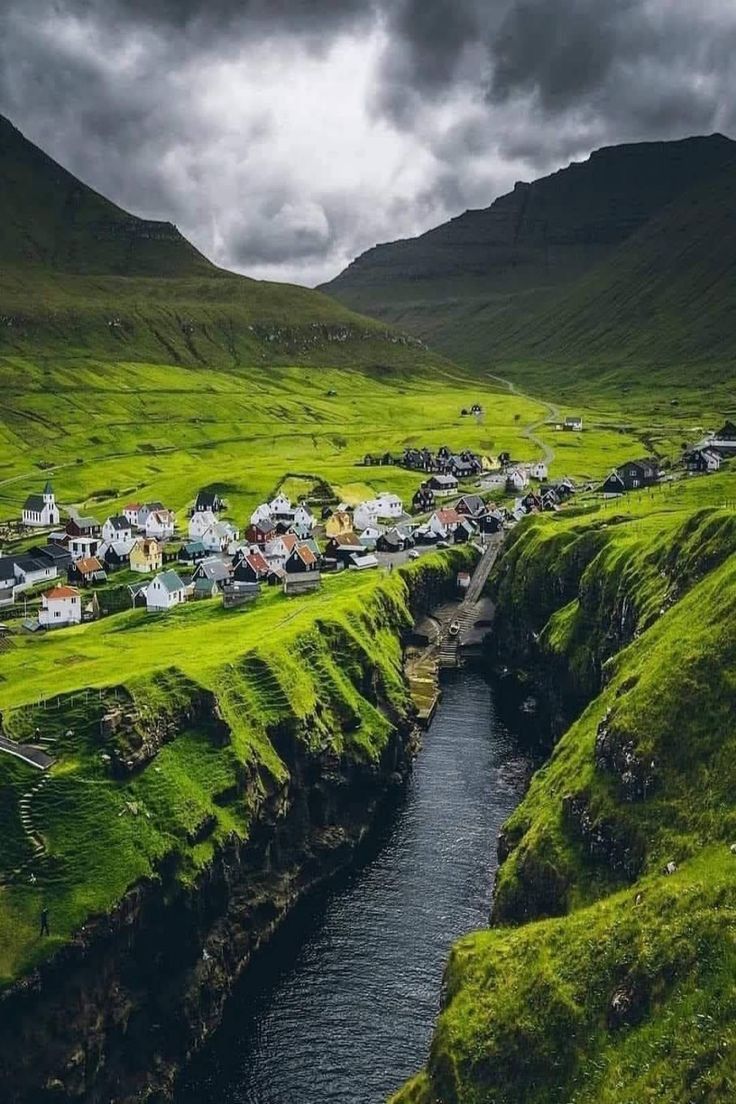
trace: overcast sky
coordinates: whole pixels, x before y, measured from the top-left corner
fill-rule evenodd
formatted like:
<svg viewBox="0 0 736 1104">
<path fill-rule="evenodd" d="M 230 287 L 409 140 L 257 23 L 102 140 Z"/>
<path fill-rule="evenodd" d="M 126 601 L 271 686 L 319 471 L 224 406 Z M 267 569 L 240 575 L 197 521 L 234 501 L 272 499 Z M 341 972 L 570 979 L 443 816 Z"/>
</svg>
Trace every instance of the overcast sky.
<svg viewBox="0 0 736 1104">
<path fill-rule="evenodd" d="M 214 261 L 252 275 L 312 284 L 332 277 L 358 253 L 378 242 L 416 234 L 470 207 L 484 207 L 519 179 L 532 179 L 608 143 L 714 132 L 736 133 L 736 2 L 732 0 L 0 0 L 0 112 L 77 175 L 123 206 L 145 217 L 170 219 Z"/>
</svg>

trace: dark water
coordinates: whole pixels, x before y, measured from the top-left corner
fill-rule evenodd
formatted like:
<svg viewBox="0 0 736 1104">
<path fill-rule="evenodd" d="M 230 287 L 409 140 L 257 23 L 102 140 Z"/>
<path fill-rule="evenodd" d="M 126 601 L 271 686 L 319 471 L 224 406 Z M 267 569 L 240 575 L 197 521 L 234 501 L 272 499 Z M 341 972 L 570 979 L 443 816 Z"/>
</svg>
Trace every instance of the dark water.
<svg viewBox="0 0 736 1104">
<path fill-rule="evenodd" d="M 177 1096 L 177 1104 L 379 1104 L 425 1061 L 438 1007 L 442 975 L 450 944 L 461 934 L 487 924 L 495 865 L 495 845 L 500 826 L 520 799 L 528 766 L 509 731 L 499 722 L 492 688 L 478 675 L 466 674 L 446 686 L 443 701 L 427 734 L 403 803 L 389 818 L 375 854 L 336 889 L 297 911 L 285 932 L 264 955 L 233 996 L 224 1025 L 190 1071 Z"/>
</svg>

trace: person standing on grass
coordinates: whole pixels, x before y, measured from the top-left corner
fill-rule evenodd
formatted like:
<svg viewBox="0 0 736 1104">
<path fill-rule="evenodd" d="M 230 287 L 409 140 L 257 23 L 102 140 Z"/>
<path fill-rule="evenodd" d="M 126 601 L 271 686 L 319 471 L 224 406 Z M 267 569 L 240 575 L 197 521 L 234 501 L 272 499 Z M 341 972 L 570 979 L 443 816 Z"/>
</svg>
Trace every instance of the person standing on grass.
<svg viewBox="0 0 736 1104">
<path fill-rule="evenodd" d="M 42 907 L 40 915 L 40 926 L 39 937 L 50 936 L 49 921 L 48 922 L 49 915 L 49 911 L 47 907 Z"/>
</svg>

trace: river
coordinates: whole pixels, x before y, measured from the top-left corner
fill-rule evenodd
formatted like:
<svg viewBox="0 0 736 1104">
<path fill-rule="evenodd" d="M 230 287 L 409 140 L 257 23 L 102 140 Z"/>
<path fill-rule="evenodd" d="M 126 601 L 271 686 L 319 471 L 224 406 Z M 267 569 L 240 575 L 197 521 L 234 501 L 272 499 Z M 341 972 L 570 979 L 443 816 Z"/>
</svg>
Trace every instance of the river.
<svg viewBox="0 0 736 1104">
<path fill-rule="evenodd" d="M 450 944 L 461 934 L 487 924 L 496 862 L 496 841 L 500 827 L 520 799 L 529 767 L 513 736 L 498 717 L 493 688 L 478 674 L 466 672 L 446 684 L 443 699 L 428 731 L 403 801 L 390 816 L 367 860 L 331 890 L 301 906 L 233 994 L 223 1026 L 191 1066 L 177 1094 L 176 1104 L 379 1104 L 424 1063 L 438 1009 L 442 975 Z"/>
</svg>

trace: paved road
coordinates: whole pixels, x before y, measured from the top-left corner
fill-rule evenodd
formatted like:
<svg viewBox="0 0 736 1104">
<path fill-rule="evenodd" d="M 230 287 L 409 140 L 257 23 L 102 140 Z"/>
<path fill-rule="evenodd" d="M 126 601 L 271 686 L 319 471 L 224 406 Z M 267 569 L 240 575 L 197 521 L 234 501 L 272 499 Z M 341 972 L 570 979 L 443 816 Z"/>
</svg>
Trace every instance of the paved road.
<svg viewBox="0 0 736 1104">
<path fill-rule="evenodd" d="M 0 751 L 12 755 L 41 770 L 45 770 L 53 763 L 53 759 L 44 752 L 37 748 L 30 745 L 19 744 L 3 736 L 0 736 Z"/>
<path fill-rule="evenodd" d="M 557 421 L 560 417 L 559 409 L 556 405 L 522 391 L 511 381 L 492 373 L 486 373 L 489 377 L 504 385 L 510 393 L 534 402 L 544 405 L 547 409 L 546 417 L 538 420 L 525 427 L 522 431 L 522 435 L 541 450 L 543 462 L 549 466 L 553 462 L 555 455 L 554 448 L 537 435 L 536 431 L 542 427 L 549 420 Z"/>
</svg>

